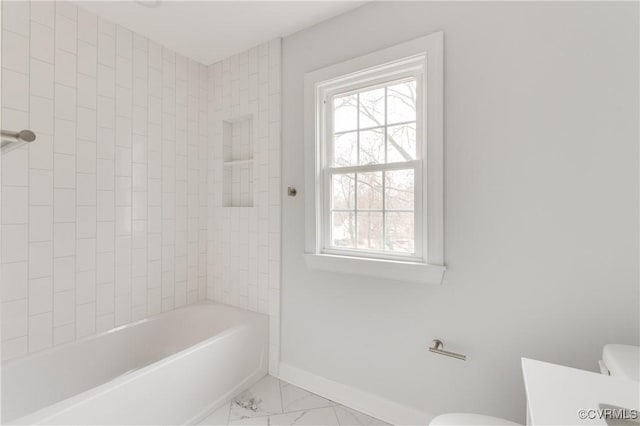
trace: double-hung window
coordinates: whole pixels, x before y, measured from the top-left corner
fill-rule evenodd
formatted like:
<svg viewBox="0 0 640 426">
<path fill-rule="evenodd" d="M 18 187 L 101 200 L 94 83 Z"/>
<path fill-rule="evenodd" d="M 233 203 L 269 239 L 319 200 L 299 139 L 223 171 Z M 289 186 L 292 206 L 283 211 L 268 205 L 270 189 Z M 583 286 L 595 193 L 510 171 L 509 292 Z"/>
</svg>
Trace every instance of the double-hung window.
<svg viewBox="0 0 640 426">
<path fill-rule="evenodd" d="M 442 33 L 437 33 L 317 71 L 306 75 L 307 187 L 307 262 L 310 267 L 409 281 L 440 282 L 443 273 L 442 214 Z"/>
<path fill-rule="evenodd" d="M 395 75 L 389 80 L 362 88 L 328 94 L 324 100 L 326 133 L 324 142 L 326 165 L 322 170 L 323 177 L 324 252 L 329 253 L 387 258 L 419 259 L 422 253 L 422 202 L 421 198 L 422 154 L 419 121 L 417 117 L 421 112 L 421 76 L 409 73 L 405 76 Z"/>
</svg>

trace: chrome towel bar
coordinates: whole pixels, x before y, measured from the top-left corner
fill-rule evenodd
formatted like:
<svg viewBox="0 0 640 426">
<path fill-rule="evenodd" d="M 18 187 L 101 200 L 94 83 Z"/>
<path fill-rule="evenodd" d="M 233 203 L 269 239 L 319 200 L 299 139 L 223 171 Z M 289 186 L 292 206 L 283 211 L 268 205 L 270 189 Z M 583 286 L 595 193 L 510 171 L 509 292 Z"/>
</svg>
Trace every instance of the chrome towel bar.
<svg viewBox="0 0 640 426">
<path fill-rule="evenodd" d="M 431 348 L 429 346 L 429 351 L 437 354 L 447 356 L 465 361 L 466 361 L 466 355 L 456 353 L 444 350 L 443 348 L 444 346 L 442 341 L 438 339 L 433 339 Z"/>
</svg>

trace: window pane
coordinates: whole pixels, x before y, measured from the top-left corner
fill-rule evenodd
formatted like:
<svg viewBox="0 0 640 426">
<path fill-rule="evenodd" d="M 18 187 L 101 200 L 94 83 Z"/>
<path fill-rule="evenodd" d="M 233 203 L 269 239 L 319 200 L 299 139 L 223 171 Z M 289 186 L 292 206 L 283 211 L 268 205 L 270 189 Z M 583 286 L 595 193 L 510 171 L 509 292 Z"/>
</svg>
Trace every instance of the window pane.
<svg viewBox="0 0 640 426">
<path fill-rule="evenodd" d="M 360 153 L 359 162 L 361 165 L 366 164 L 377 164 L 386 162 L 385 161 L 384 129 L 374 129 L 372 130 L 360 131 Z"/>
<path fill-rule="evenodd" d="M 414 169 L 409 169 L 407 170 L 397 170 L 385 172 L 385 206 L 386 210 L 414 210 Z"/>
<path fill-rule="evenodd" d="M 416 80 L 402 83 L 396 85 L 388 86 L 387 90 L 388 114 L 387 122 L 389 124 L 412 121 L 416 121 Z"/>
<path fill-rule="evenodd" d="M 395 252 L 411 253 L 415 252 L 414 243 L 414 213 L 394 212 L 387 212 L 385 215 L 385 233 L 386 231 L 385 245 L 387 250 Z"/>
<path fill-rule="evenodd" d="M 387 152 L 387 162 L 399 162 L 415 160 L 416 158 L 416 136 L 415 123 L 401 125 L 388 127 Z"/>
<path fill-rule="evenodd" d="M 333 175 L 332 180 L 332 208 L 335 210 L 351 210 L 355 209 L 355 174 L 341 174 L 339 175 Z"/>
<path fill-rule="evenodd" d="M 350 132 L 334 136 L 334 166 L 348 166 L 357 165 L 357 132 Z"/>
<path fill-rule="evenodd" d="M 339 247 L 348 247 L 355 248 L 355 212 L 332 212 L 332 223 L 331 227 L 332 233 L 332 245 Z"/>
<path fill-rule="evenodd" d="M 339 132 L 351 130 L 355 130 L 357 127 L 357 94 L 352 94 L 347 96 L 335 97 L 333 101 L 334 117 L 333 122 L 334 132 Z"/>
<path fill-rule="evenodd" d="M 420 213 L 421 206 L 415 207 L 415 170 L 413 166 L 396 164 L 401 170 L 372 171 L 386 163 L 399 163 L 420 159 L 422 155 L 417 138 L 417 95 L 417 80 L 408 81 L 396 80 L 383 87 L 370 86 L 352 94 L 335 96 L 332 100 L 333 131 L 327 142 L 333 145 L 325 153 L 330 157 L 328 167 L 351 167 L 350 172 L 337 174 L 337 169 L 331 171 L 329 212 L 330 220 L 330 238 L 327 246 L 338 248 L 383 251 L 388 253 L 415 254 L 415 215 Z M 353 166 L 364 166 L 365 171 Z"/>
<path fill-rule="evenodd" d="M 385 89 L 383 88 L 373 90 L 360 93 L 360 121 L 359 128 L 365 128 L 377 126 L 381 126 L 385 124 Z"/>
<path fill-rule="evenodd" d="M 381 250 L 382 248 L 382 233 L 383 229 L 382 220 L 383 216 L 381 212 L 363 212 L 359 211 L 357 215 L 358 227 L 358 248 L 374 249 Z"/>
<path fill-rule="evenodd" d="M 357 205 L 358 210 L 363 210 L 373 209 L 382 210 L 382 199 L 383 195 L 382 186 L 382 172 L 369 172 L 367 173 L 358 173 L 357 176 L 358 185 L 357 192 L 358 196 Z"/>
</svg>

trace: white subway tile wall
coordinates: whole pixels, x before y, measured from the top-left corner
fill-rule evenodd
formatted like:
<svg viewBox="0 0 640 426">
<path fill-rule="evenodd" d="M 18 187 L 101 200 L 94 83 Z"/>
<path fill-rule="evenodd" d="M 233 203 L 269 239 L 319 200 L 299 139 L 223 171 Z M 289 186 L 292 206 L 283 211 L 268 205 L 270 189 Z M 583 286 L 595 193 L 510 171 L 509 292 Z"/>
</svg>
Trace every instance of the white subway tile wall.
<svg viewBox="0 0 640 426">
<path fill-rule="evenodd" d="M 208 202 L 209 208 L 208 297 L 213 300 L 270 315 L 270 373 L 276 375 L 279 361 L 280 299 L 280 135 L 281 129 L 280 109 L 281 42 L 278 38 L 208 67 L 209 127 Z M 252 207 L 227 207 L 224 199 L 225 169 L 224 162 L 229 160 L 224 152 L 224 123 L 236 122 L 251 117 L 253 154 L 244 157 L 253 159 Z"/>
<path fill-rule="evenodd" d="M 208 125 L 207 68 L 68 2 L 31 1 L 3 1 L 2 6 L 2 128 L 14 130 L 31 129 L 38 135 L 34 144 L 15 150 L 1 159 L 1 249 L 2 359 L 8 359 L 83 337 L 207 298 L 207 139 Z"/>
</svg>

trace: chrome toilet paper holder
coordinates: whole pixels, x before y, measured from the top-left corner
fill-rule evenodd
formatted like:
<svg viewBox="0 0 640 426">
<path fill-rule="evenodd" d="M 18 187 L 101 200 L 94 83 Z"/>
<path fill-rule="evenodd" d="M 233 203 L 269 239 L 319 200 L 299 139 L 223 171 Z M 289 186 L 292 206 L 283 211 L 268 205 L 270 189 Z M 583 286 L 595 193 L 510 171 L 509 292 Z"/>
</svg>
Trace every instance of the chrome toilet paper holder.
<svg viewBox="0 0 640 426">
<path fill-rule="evenodd" d="M 438 339 L 433 339 L 431 348 L 429 346 L 429 351 L 437 354 L 446 356 L 466 361 L 466 355 L 461 354 L 444 350 L 444 346 L 442 341 Z"/>
</svg>

